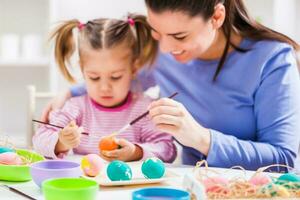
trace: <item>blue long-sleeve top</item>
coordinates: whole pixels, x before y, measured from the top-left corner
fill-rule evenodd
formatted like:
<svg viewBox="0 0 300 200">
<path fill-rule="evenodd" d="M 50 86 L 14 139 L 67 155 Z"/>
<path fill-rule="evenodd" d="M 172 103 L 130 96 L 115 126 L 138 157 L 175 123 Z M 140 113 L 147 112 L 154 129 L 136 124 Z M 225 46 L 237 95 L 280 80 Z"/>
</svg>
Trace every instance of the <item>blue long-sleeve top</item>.
<svg viewBox="0 0 300 200">
<path fill-rule="evenodd" d="M 167 96 L 176 91 L 180 93 L 175 99 L 183 104 L 199 124 L 209 129 L 211 134 L 211 143 L 207 157 L 192 148 L 183 146 L 182 159 L 184 164 L 195 165 L 198 160 L 206 159 L 209 166 L 222 167 L 230 167 L 239 165 L 247 169 L 255 170 L 260 167 L 275 164 L 285 164 L 293 167 L 299 147 L 300 131 L 300 84 L 296 61 L 293 48 L 287 44 L 274 41 L 255 41 L 244 39 L 239 46 L 249 50 L 245 53 L 234 51 L 229 53 L 223 67 L 215 82 L 213 78 L 219 60 L 204 60 L 196 59 L 184 64 L 178 62 L 169 54 L 160 54 L 151 70 L 141 72 L 139 79 L 143 86 L 147 87 L 154 83 L 160 85 L 161 96 Z M 74 95 L 80 94 L 83 86 L 76 86 L 71 90 Z"/>
</svg>

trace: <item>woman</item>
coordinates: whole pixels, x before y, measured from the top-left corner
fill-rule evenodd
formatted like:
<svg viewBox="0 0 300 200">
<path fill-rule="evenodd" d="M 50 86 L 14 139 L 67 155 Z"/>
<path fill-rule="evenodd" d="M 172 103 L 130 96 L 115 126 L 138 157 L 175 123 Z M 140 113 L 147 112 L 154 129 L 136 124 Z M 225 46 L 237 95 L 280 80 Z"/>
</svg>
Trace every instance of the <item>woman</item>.
<svg viewBox="0 0 300 200">
<path fill-rule="evenodd" d="M 240 165 L 247 169 L 253 169 L 272 164 L 285 164 L 293 167 L 299 145 L 300 117 L 299 76 L 294 52 L 299 49 L 299 45 L 286 36 L 271 30 L 259 24 L 249 17 L 242 0 L 145 0 L 148 12 L 148 22 L 152 29 L 152 36 L 159 42 L 160 52 L 152 70 L 141 74 L 140 79 L 147 88 L 150 79 L 160 86 L 162 96 L 166 96 L 175 91 L 181 94 L 174 100 L 164 98 L 153 103 L 149 108 L 152 120 L 160 130 L 173 135 L 176 140 L 183 145 L 182 159 L 184 164 L 194 165 L 198 160 L 206 159 L 210 166 L 221 167 L 230 167 L 236 165 Z M 72 89 L 72 94 L 77 95 L 81 93 L 82 87 L 78 86 Z M 52 105 L 62 101 L 54 101 Z M 46 111 L 52 110 L 50 106 Z"/>
</svg>

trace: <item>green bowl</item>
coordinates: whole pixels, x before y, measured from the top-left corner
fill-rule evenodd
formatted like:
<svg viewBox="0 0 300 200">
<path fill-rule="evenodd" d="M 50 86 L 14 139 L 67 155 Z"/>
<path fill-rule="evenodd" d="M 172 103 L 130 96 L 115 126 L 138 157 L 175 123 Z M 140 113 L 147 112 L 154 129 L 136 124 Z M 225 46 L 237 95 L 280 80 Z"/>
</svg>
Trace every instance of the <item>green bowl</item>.
<svg viewBox="0 0 300 200">
<path fill-rule="evenodd" d="M 98 186 L 97 182 L 92 180 L 80 178 L 59 178 L 57 179 L 51 179 L 47 180 L 42 183 L 42 189 L 44 196 L 46 200 L 94 200 L 97 198 Z"/>
<path fill-rule="evenodd" d="M 24 181 L 28 181 L 32 179 L 30 172 L 30 165 L 4 165 L 0 164 L 0 180 L 7 181 L 19 182 Z M 44 157 L 36 153 L 26 150 L 21 149 L 17 149 L 16 152 L 19 155 L 25 157 L 25 158 L 30 160 L 32 164 L 33 163 L 39 161 L 44 160 Z"/>
</svg>

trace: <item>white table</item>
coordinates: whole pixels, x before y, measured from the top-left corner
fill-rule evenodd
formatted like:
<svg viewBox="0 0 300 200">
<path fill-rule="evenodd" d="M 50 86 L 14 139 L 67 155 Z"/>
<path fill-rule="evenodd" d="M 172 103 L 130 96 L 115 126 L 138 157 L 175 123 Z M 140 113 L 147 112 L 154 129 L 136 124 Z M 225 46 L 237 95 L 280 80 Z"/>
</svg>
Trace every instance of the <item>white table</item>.
<svg viewBox="0 0 300 200">
<path fill-rule="evenodd" d="M 171 180 L 173 181 L 168 181 L 157 184 L 145 185 L 132 186 L 106 187 L 100 187 L 97 199 L 102 200 L 120 200 L 118 199 L 127 200 L 131 200 L 132 196 L 132 192 L 138 189 L 149 187 L 169 187 L 174 188 L 183 189 L 183 178 L 185 174 L 192 172 L 193 168 L 192 166 L 179 166 L 167 165 L 167 169 L 179 175 L 179 177 Z M 20 190 L 25 193 L 37 199 L 42 200 L 44 199 L 40 189 L 38 187 L 33 181 L 17 183 L 17 182 L 12 183 L 10 182 L 1 182 L 0 180 L 0 184 L 5 184 L 13 187 Z M 226 177 L 230 177 L 243 176 L 246 172 L 246 176 L 250 176 L 255 172 L 249 171 L 244 172 L 239 170 L 232 170 L 217 168 L 211 168 L 222 174 L 226 174 Z M 0 187 L 0 200 L 23 199 L 23 200 L 27 198 L 25 198 L 8 190 L 7 188 Z M 77 156 L 75 157 L 70 157 L 67 159 L 77 161 L 81 158 Z"/>
</svg>

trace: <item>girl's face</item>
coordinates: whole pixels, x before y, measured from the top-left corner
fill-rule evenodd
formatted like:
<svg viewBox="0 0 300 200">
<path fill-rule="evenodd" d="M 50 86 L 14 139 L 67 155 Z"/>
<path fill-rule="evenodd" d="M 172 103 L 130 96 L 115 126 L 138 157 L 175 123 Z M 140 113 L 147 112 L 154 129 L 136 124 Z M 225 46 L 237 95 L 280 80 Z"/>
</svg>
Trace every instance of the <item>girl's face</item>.
<svg viewBox="0 0 300 200">
<path fill-rule="evenodd" d="M 111 49 L 92 50 L 91 48 L 85 48 L 82 57 L 81 64 L 84 77 L 86 82 L 87 92 L 90 97 L 95 101 L 101 105 L 105 107 L 112 107 L 117 106 L 122 103 L 125 99 L 130 89 L 132 79 L 133 79 L 132 63 L 131 54 L 130 50 L 123 45 L 120 45 Z"/>
<path fill-rule="evenodd" d="M 217 32 L 217 27 L 213 24 L 211 19 L 205 21 L 203 17 L 197 16 L 192 17 L 182 12 L 176 11 L 165 11 L 161 13 L 156 13 L 152 11 L 148 7 L 148 21 L 152 29 L 152 34 L 153 38 L 159 41 L 160 50 L 165 53 L 171 53 L 177 61 L 184 63 L 196 58 L 204 58 L 209 48 L 211 47 L 215 40 Z"/>
</svg>

